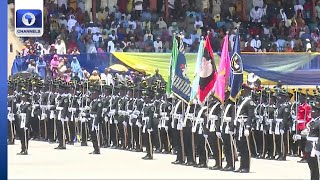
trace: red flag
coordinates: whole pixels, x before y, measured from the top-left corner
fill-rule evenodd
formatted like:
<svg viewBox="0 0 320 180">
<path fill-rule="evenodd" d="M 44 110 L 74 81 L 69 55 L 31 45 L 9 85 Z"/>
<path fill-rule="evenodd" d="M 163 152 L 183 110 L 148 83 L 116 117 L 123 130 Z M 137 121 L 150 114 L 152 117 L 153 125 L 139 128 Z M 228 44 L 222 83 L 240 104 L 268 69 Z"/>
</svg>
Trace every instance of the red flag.
<svg viewBox="0 0 320 180">
<path fill-rule="evenodd" d="M 198 93 L 199 102 L 202 103 L 203 103 L 210 94 L 212 91 L 217 78 L 217 73 L 214 61 L 214 56 L 210 41 L 209 34 L 206 39 L 203 56 L 201 66 L 200 79 Z"/>
</svg>

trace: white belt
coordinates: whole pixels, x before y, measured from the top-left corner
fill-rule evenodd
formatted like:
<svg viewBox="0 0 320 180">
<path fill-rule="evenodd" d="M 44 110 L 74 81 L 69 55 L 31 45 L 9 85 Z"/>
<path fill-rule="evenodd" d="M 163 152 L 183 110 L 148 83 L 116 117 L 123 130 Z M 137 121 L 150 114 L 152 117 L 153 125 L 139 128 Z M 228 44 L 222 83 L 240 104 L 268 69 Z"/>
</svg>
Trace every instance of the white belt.
<svg viewBox="0 0 320 180">
<path fill-rule="evenodd" d="M 165 112 L 160 113 L 161 116 L 164 117 L 162 116 L 167 116 L 167 113 Z"/>
<path fill-rule="evenodd" d="M 300 124 L 305 123 L 305 121 L 303 120 L 297 120 L 297 123 Z"/>
<path fill-rule="evenodd" d="M 247 117 L 238 117 L 237 121 L 241 123 L 243 123 L 247 121 Z"/>
<path fill-rule="evenodd" d="M 209 118 L 209 120 L 214 121 L 218 120 L 218 116 L 216 115 L 210 115 Z M 230 119 L 231 121 L 231 118 Z"/>
<path fill-rule="evenodd" d="M 136 110 L 132 112 L 134 113 L 134 114 L 138 116 L 139 114 L 140 116 L 140 111 Z"/>
<path fill-rule="evenodd" d="M 109 115 L 110 116 L 114 116 L 115 114 L 115 109 L 111 109 L 113 110 L 110 110 Z"/>
<path fill-rule="evenodd" d="M 119 110 L 118 113 L 120 116 L 124 116 L 126 112 L 121 110 Z"/>
<path fill-rule="evenodd" d="M 187 113 L 186 118 L 192 120 L 193 120 L 194 116 L 194 114 L 192 113 Z"/>
<path fill-rule="evenodd" d="M 10 121 L 14 121 L 14 114 L 12 113 L 8 113 L 8 120 Z"/>
<path fill-rule="evenodd" d="M 20 127 L 21 128 L 27 128 L 25 127 L 26 123 L 26 113 L 20 113 L 21 120 Z"/>
<path fill-rule="evenodd" d="M 57 107 L 56 110 L 61 111 L 63 110 L 63 107 Z"/>
<path fill-rule="evenodd" d="M 76 110 L 76 108 L 69 108 L 70 113 L 71 112 L 75 112 Z"/>
<path fill-rule="evenodd" d="M 243 122 L 240 122 L 239 133 L 239 137 L 238 139 L 239 141 L 242 136 L 244 127 L 244 122 L 246 121 L 241 121 Z"/>
<path fill-rule="evenodd" d="M 145 121 L 149 121 L 149 117 L 143 117 L 142 120 Z"/>
<path fill-rule="evenodd" d="M 154 117 L 157 118 L 158 118 L 158 114 L 156 113 L 154 113 Z"/>
<path fill-rule="evenodd" d="M 232 118 L 230 117 L 226 117 L 222 120 L 227 123 L 227 122 L 231 122 Z"/>
<path fill-rule="evenodd" d="M 317 137 L 307 137 L 307 140 L 310 141 L 318 141 L 319 138 Z"/>
<path fill-rule="evenodd" d="M 282 119 L 277 118 L 276 120 L 275 133 L 277 135 L 281 134 L 280 133 L 280 123 L 284 120 Z"/>
</svg>

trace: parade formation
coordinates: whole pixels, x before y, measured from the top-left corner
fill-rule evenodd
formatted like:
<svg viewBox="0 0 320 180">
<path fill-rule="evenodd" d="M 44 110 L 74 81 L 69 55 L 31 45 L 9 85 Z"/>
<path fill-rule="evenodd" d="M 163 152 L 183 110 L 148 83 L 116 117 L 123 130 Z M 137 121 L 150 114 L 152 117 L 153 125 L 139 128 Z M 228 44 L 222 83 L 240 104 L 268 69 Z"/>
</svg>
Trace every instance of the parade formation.
<svg viewBox="0 0 320 180">
<path fill-rule="evenodd" d="M 28 155 L 29 139 L 58 143 L 57 150 L 63 150 L 77 142 L 84 146 L 88 146 L 88 140 L 93 143 L 93 154 L 100 154 L 100 148 L 110 148 L 141 152 L 146 151 L 146 156 L 141 159 L 152 160 L 155 153 L 176 154 L 176 161 L 171 163 L 214 170 L 229 171 L 244 173 L 250 172 L 251 158 L 285 161 L 287 156 L 301 157 L 300 163 L 308 162 L 312 176 L 319 180 L 319 171 L 317 157 L 319 151 L 320 121 L 320 89 L 304 93 L 298 88 L 292 94 L 280 84 L 272 88 L 263 88 L 247 83 L 242 85 L 241 96 L 235 101 L 229 99 L 229 91 L 225 91 L 226 100 L 223 104 L 212 95 L 203 105 L 195 101 L 187 103 L 173 96 L 166 96 L 165 82 L 158 80 L 151 83 L 146 79 L 136 84 L 128 80 L 124 83 L 116 80 L 114 85 L 107 85 L 103 82 L 73 82 L 67 83 L 56 80 L 42 80 L 36 76 L 25 78 L 17 76 L 9 78 L 8 105 L 8 144 L 14 144 L 18 138 L 21 142 L 21 152 L 17 155 Z M 215 166 L 208 167 L 208 162 L 212 158 L 215 162 Z M 240 167 L 235 167 L 235 161 L 240 161 Z"/>
</svg>

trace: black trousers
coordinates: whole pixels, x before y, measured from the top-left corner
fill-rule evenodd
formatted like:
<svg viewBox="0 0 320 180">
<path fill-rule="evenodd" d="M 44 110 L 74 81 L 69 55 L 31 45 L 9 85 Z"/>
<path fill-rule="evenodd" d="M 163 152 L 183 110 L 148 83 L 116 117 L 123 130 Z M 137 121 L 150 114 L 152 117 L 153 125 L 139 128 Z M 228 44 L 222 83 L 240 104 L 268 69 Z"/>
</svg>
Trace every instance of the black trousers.
<svg viewBox="0 0 320 180">
<path fill-rule="evenodd" d="M 291 154 L 292 152 L 292 155 L 298 155 L 298 151 L 299 145 L 298 141 L 294 141 L 293 139 L 293 135 L 296 133 L 294 131 L 290 131 L 289 134 L 289 143 L 290 149 L 289 153 Z"/>
<path fill-rule="evenodd" d="M 288 145 L 287 134 L 288 136 L 288 131 L 285 131 L 283 135 L 279 134 L 281 135 L 275 135 L 276 145 L 276 151 L 278 156 L 281 157 L 286 158 L 287 154 Z"/>
<path fill-rule="evenodd" d="M 165 151 L 166 152 L 170 152 L 171 147 L 171 143 L 170 138 L 169 130 L 168 128 L 166 132 L 165 128 L 161 128 L 160 130 L 161 142 L 161 147 L 160 149 Z"/>
<path fill-rule="evenodd" d="M 263 131 L 258 130 L 254 130 L 255 139 L 257 148 L 257 152 L 255 153 L 258 155 L 262 155 L 264 154 L 265 146 L 265 135 Z"/>
<path fill-rule="evenodd" d="M 133 140 L 134 148 L 137 150 L 142 150 L 142 129 L 136 125 L 134 123 L 133 125 Z"/>
<path fill-rule="evenodd" d="M 80 129 L 81 127 L 81 143 L 83 144 L 87 144 L 88 136 L 88 122 L 79 122 L 81 123 L 80 127 L 81 125 Z"/>
<path fill-rule="evenodd" d="M 161 136 L 161 132 L 158 127 L 159 121 L 159 119 L 155 119 L 157 118 L 153 119 L 153 125 L 152 130 L 153 128 L 152 136 L 153 142 L 152 142 L 154 146 L 157 150 L 161 150 L 162 145 Z"/>
<path fill-rule="evenodd" d="M 119 144 L 119 136 L 118 132 L 119 134 L 118 124 L 115 124 L 113 121 L 111 125 L 110 123 L 110 127 L 111 137 L 112 146 L 118 146 Z"/>
<path fill-rule="evenodd" d="M 145 143 L 147 154 L 147 156 L 151 156 L 152 158 L 153 154 L 153 150 L 152 139 L 152 132 L 148 133 L 146 129 L 146 131 L 147 132 L 143 133 L 143 138 Z"/>
<path fill-rule="evenodd" d="M 57 123 L 56 123 L 55 119 L 53 119 L 49 118 L 48 121 L 47 129 L 48 135 L 48 137 L 49 141 L 54 142 L 56 139 L 55 135 L 56 131 L 57 126 L 56 128 Z"/>
<path fill-rule="evenodd" d="M 311 178 L 309 179 L 314 180 L 319 180 L 319 169 L 318 158 L 317 156 L 313 157 L 310 156 L 310 153 L 306 153 L 307 162 L 310 170 L 310 174 Z"/>
<path fill-rule="evenodd" d="M 34 138 L 39 138 L 40 136 L 40 131 L 39 133 L 40 129 L 40 122 L 38 117 L 35 113 L 34 116 L 35 117 L 31 117 L 31 129 L 32 129 L 31 133 L 31 137 Z"/>
<path fill-rule="evenodd" d="M 299 150 L 303 156 L 304 159 L 306 159 L 306 155 L 307 155 L 305 152 L 305 148 L 307 140 L 305 137 L 301 137 L 301 140 L 298 140 L 299 146 Z"/>
<path fill-rule="evenodd" d="M 203 164 L 207 165 L 208 154 L 206 144 L 205 138 L 203 134 L 199 134 L 197 133 L 195 134 L 196 138 L 194 139 L 198 140 L 195 142 L 197 142 L 196 147 L 199 158 L 199 164 Z"/>
<path fill-rule="evenodd" d="M 19 136 L 21 143 L 21 151 L 23 152 L 28 151 L 29 137 L 29 129 L 19 128 L 18 131 Z"/>
<path fill-rule="evenodd" d="M 110 125 L 108 120 L 107 122 L 103 120 L 101 124 L 101 142 L 102 140 L 101 146 L 110 146 L 110 139 L 109 135 L 110 131 Z"/>
<path fill-rule="evenodd" d="M 240 154 L 241 154 L 240 164 L 240 168 L 242 169 L 246 169 L 250 170 L 250 161 L 251 157 L 250 152 L 250 145 L 249 138 L 251 137 L 246 137 L 243 135 L 238 142 Z"/>
<path fill-rule="evenodd" d="M 66 136 L 65 131 L 64 122 L 60 120 L 56 120 L 57 130 L 57 135 L 59 143 L 59 147 L 66 147 L 66 143 L 65 139 L 66 141 L 65 137 L 66 139 L 65 134 Z"/>
<path fill-rule="evenodd" d="M 119 137 L 118 135 L 119 139 L 119 143 L 120 141 L 119 147 L 125 148 L 125 144 L 127 140 L 124 138 L 126 138 L 125 135 L 125 126 L 121 123 L 124 121 L 119 121 L 118 125 L 119 133 Z"/>
<path fill-rule="evenodd" d="M 192 140 L 194 137 L 194 133 L 192 133 L 192 128 L 190 127 L 184 127 L 183 130 L 183 134 L 184 146 L 185 154 L 187 158 L 187 162 L 194 162 L 195 160 L 195 148 L 196 148 L 194 143 L 196 142 L 192 142 Z"/>
<path fill-rule="evenodd" d="M 218 138 L 216 134 L 216 132 L 209 132 L 208 135 L 208 140 L 210 144 L 210 146 L 213 152 L 213 158 L 215 159 L 216 163 L 215 165 L 218 166 L 222 167 L 222 143 L 221 139 Z"/>
<path fill-rule="evenodd" d="M 265 148 L 265 153 L 269 154 L 268 155 L 268 157 L 274 157 L 275 155 L 276 148 L 275 139 L 273 134 L 269 134 L 268 131 L 266 135 L 265 133 L 266 147 L 265 145 L 266 150 Z"/>
<path fill-rule="evenodd" d="M 173 132 L 174 132 L 174 136 L 176 141 L 175 149 L 177 152 L 176 161 L 179 161 L 184 162 L 185 160 L 185 149 L 184 151 L 185 147 L 186 149 L 183 137 L 183 130 L 178 130 L 174 129 Z"/>
<path fill-rule="evenodd" d="M 90 129 L 91 135 L 91 140 L 93 144 L 94 151 L 96 152 L 100 152 L 100 147 L 99 145 L 100 137 L 99 133 L 100 134 L 99 130 L 98 130 L 94 128 L 92 129 Z"/>
<path fill-rule="evenodd" d="M 40 120 L 40 133 L 39 135 L 42 140 L 47 140 L 48 138 L 48 130 L 47 132 L 48 126 L 48 119 L 46 118 L 47 119 Z"/>
<path fill-rule="evenodd" d="M 234 149 L 233 145 L 231 141 L 231 136 L 232 135 L 223 133 L 222 135 L 223 143 L 223 149 L 225 157 L 226 157 L 227 167 L 233 167 L 234 169 L 235 165 L 235 153 L 238 153 L 234 151 Z"/>
</svg>

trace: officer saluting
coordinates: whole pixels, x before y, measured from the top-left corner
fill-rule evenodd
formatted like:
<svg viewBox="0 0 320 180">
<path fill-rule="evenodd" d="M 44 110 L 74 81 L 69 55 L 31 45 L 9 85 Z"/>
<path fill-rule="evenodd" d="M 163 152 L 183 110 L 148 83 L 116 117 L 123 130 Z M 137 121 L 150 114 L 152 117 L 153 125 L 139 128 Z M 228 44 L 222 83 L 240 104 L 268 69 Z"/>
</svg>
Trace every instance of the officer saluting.
<svg viewBox="0 0 320 180">
<path fill-rule="evenodd" d="M 19 114 L 19 118 L 18 127 L 19 137 L 21 141 L 21 152 L 17 154 L 19 155 L 28 155 L 28 150 L 29 134 L 29 130 L 31 126 L 31 117 L 32 105 L 28 102 L 31 95 L 25 90 L 27 89 L 22 89 L 21 103 L 18 106 L 18 110 L 17 114 Z"/>
<path fill-rule="evenodd" d="M 91 136 L 92 144 L 93 142 L 94 151 L 89 154 L 100 154 L 100 129 L 103 118 L 102 115 L 103 106 L 103 102 L 99 99 L 100 85 L 98 84 L 96 84 L 92 86 L 92 98 L 93 100 L 91 106 L 90 116 L 92 117 L 93 121 L 92 120 Z"/>
<path fill-rule="evenodd" d="M 311 180 L 319 180 L 319 166 L 318 159 L 320 155 L 320 140 L 319 142 L 320 136 L 320 96 L 318 96 L 315 103 L 311 104 L 312 110 L 312 119 L 307 125 L 307 126 L 309 133 L 308 133 L 306 145 L 305 150 L 308 165 L 310 170 Z"/>
</svg>

